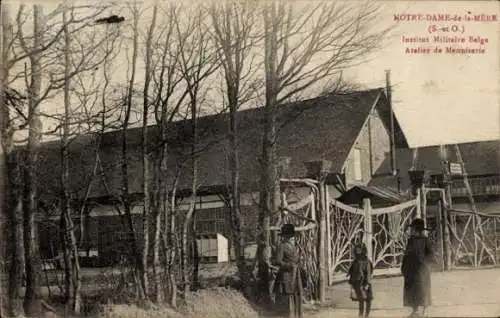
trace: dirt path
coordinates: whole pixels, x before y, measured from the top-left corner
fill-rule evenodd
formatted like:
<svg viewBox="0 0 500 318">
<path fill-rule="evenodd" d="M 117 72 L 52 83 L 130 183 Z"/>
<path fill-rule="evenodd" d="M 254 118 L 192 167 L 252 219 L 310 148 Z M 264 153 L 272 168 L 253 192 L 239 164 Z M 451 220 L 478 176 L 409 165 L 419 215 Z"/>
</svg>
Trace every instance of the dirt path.
<svg viewBox="0 0 500 318">
<path fill-rule="evenodd" d="M 427 317 L 500 317 L 500 269 L 467 270 L 462 270 L 444 273 L 432 273 L 432 294 L 433 304 L 427 311 Z M 372 317 L 407 317 L 410 309 L 402 307 L 402 288 L 403 280 L 400 276 L 390 278 L 374 279 L 374 298 Z M 333 308 L 323 310 L 310 317 L 345 317 L 357 317 L 357 303 L 352 302 L 349 298 L 349 288 L 345 283 L 331 288 L 329 292 L 330 300 Z"/>
</svg>

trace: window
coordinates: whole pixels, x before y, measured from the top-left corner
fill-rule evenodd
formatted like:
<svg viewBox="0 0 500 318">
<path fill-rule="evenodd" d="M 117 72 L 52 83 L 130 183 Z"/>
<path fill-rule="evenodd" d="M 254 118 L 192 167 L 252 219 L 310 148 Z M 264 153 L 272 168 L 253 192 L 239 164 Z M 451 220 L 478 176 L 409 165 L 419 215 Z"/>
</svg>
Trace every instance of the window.
<svg viewBox="0 0 500 318">
<path fill-rule="evenodd" d="M 354 176 L 353 174 L 354 180 L 359 181 L 362 179 L 362 174 L 361 157 L 361 153 L 360 149 L 356 148 L 354 148 L 353 151 L 353 170 Z"/>
<path fill-rule="evenodd" d="M 205 234 L 221 233 L 225 233 L 225 216 L 228 209 L 224 207 L 219 208 L 213 208 L 201 210 L 197 210 L 195 218 L 195 225 L 197 233 L 202 235 Z"/>
</svg>

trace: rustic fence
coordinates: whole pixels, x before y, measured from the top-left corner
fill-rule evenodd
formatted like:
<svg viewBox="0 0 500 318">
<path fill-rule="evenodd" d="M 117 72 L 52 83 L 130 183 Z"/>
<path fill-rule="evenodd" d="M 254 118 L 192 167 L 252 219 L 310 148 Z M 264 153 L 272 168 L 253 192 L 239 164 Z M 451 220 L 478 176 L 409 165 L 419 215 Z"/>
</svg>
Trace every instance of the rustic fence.
<svg viewBox="0 0 500 318">
<path fill-rule="evenodd" d="M 408 235 L 408 229 L 413 218 L 420 215 L 419 198 L 397 205 L 381 208 L 372 208 L 369 198 L 364 200 L 363 208 L 357 208 L 346 205 L 331 198 L 329 215 L 330 225 L 330 234 L 329 273 L 329 283 L 346 279 L 348 267 L 352 261 L 352 248 L 354 244 L 361 241 L 366 244 L 369 256 L 375 267 L 374 275 L 385 274 L 399 271 Z"/>
<path fill-rule="evenodd" d="M 319 197 L 318 181 L 310 179 L 283 179 L 282 182 L 286 188 L 282 193 L 281 204 L 281 211 L 275 223 L 271 228 L 275 233 L 279 231 L 282 225 L 287 223 L 295 225 L 295 228 L 298 233 L 296 242 L 298 247 L 301 259 L 301 265 L 306 283 L 308 297 L 318 294 L 319 267 L 318 260 L 318 232 L 317 219 L 318 213 L 317 208 Z M 293 190 L 301 187 L 302 196 Z M 273 246 L 277 247 L 278 241 L 276 236 Z"/>
<path fill-rule="evenodd" d="M 477 212 L 449 209 L 449 215 L 448 226 L 450 234 L 450 243 L 449 241 L 451 255 L 452 267 L 469 267 L 478 268 L 484 266 L 498 265 L 500 261 L 500 216 L 496 215 L 490 215 Z"/>
</svg>

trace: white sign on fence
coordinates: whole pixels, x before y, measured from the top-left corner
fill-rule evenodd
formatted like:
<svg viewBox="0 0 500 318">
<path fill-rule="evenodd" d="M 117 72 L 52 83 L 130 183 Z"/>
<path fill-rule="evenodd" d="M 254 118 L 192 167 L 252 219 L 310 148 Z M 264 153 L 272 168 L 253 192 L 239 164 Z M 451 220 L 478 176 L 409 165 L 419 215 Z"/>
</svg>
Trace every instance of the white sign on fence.
<svg viewBox="0 0 500 318">
<path fill-rule="evenodd" d="M 462 175 L 463 173 L 462 169 L 462 165 L 458 163 L 451 163 L 449 164 L 450 172 L 453 175 Z"/>
</svg>

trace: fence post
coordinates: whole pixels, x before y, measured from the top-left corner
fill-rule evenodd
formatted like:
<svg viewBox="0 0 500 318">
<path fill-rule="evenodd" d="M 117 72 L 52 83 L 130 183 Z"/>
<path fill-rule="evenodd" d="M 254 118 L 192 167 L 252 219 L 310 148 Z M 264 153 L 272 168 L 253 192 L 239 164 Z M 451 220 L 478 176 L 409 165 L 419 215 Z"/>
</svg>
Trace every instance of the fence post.
<svg viewBox="0 0 500 318">
<path fill-rule="evenodd" d="M 364 234 L 363 239 L 367 249 L 368 259 L 373 262 L 373 257 L 372 230 L 372 226 L 371 203 L 369 198 L 364 198 L 363 200 L 364 218 Z"/>
<path fill-rule="evenodd" d="M 319 275 L 319 299 L 320 303 L 324 303 L 326 299 L 326 290 L 327 272 L 326 268 L 327 264 L 326 255 L 326 224 L 327 212 L 325 196 L 325 179 L 321 177 L 319 185 L 320 201 L 319 222 L 318 251 Z"/>
<path fill-rule="evenodd" d="M 447 206 L 443 204 L 442 215 L 441 219 L 442 221 L 441 225 L 442 227 L 443 238 L 445 266 L 445 270 L 448 271 L 452 269 L 452 261 L 453 263 L 452 257 L 450 231 L 450 222 L 449 202 Z"/>
<path fill-rule="evenodd" d="M 414 218 L 421 218 L 422 216 L 422 202 L 421 198 L 422 196 L 422 192 L 421 188 L 417 188 L 416 193 L 416 206 L 417 204 L 416 212 L 416 216 L 415 214 Z"/>
<path fill-rule="evenodd" d="M 493 218 L 494 232 L 494 244 L 495 260 L 495 264 L 499 262 L 500 261 L 499 254 L 499 242 L 497 226 L 497 218 L 495 217 Z"/>
<path fill-rule="evenodd" d="M 444 227 L 442 226 L 443 222 L 443 205 L 442 200 L 438 200 L 437 204 L 436 223 L 436 228 L 437 240 L 436 240 L 439 247 L 439 254 L 440 270 L 445 272 L 446 268 L 446 253 L 445 249 L 446 249 L 444 238 Z"/>
<path fill-rule="evenodd" d="M 422 218 L 424 222 L 424 225 L 427 229 L 427 192 L 425 189 L 425 185 L 422 185 L 420 193 L 421 207 L 421 218 Z"/>
</svg>

